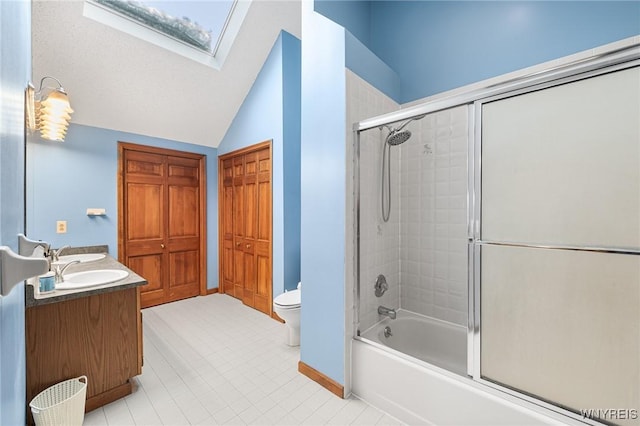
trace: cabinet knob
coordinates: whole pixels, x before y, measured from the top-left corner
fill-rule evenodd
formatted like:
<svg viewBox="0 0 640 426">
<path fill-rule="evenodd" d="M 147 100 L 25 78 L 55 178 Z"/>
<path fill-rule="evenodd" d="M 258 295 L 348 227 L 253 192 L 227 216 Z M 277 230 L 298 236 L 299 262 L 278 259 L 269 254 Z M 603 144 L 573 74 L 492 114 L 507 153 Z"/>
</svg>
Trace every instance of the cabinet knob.
<svg viewBox="0 0 640 426">
<path fill-rule="evenodd" d="M 246 244 L 246 248 L 249 249 L 251 246 L 251 244 Z"/>
<path fill-rule="evenodd" d="M 166 245 L 162 244 L 160 245 L 163 250 L 165 247 L 165 246 Z"/>
<path fill-rule="evenodd" d="M 236 244 L 237 247 L 241 246 L 241 244 L 242 243 L 238 242 Z"/>
</svg>

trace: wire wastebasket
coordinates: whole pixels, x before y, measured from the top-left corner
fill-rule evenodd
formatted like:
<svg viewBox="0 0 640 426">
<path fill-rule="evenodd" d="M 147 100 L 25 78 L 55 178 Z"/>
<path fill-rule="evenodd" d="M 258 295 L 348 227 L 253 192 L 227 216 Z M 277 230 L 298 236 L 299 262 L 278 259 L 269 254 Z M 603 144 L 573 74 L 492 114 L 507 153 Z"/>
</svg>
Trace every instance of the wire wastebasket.
<svg viewBox="0 0 640 426">
<path fill-rule="evenodd" d="M 74 425 L 81 426 L 84 420 L 84 416 L 87 382 L 87 376 L 82 376 L 67 380 L 54 385 L 42 391 L 29 403 L 36 426 L 69 425 Z"/>
</svg>

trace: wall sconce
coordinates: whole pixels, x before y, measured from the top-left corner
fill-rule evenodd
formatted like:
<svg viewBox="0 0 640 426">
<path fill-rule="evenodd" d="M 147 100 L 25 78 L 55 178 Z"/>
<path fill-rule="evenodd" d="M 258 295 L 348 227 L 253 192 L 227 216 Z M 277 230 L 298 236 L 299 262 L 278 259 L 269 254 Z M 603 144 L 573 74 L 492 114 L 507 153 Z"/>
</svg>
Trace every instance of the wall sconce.
<svg viewBox="0 0 640 426">
<path fill-rule="evenodd" d="M 27 88 L 26 110 L 27 114 L 27 125 L 30 130 L 40 132 L 40 136 L 44 139 L 55 141 L 64 141 L 70 118 L 73 111 L 70 106 L 68 96 L 61 84 L 55 77 L 46 76 L 41 79 L 39 88 L 37 92 L 30 82 Z M 45 79 L 51 79 L 57 82 L 58 87 L 43 87 L 43 83 Z"/>
</svg>

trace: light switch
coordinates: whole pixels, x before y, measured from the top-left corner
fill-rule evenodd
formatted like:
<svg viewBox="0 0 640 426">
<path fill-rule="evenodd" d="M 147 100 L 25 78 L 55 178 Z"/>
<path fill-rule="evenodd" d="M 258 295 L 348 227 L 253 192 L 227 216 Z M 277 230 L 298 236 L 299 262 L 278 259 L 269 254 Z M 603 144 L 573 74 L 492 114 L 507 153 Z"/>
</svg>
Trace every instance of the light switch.
<svg viewBox="0 0 640 426">
<path fill-rule="evenodd" d="M 56 233 L 66 233 L 67 231 L 67 222 L 65 221 L 57 221 L 56 224 Z"/>
</svg>

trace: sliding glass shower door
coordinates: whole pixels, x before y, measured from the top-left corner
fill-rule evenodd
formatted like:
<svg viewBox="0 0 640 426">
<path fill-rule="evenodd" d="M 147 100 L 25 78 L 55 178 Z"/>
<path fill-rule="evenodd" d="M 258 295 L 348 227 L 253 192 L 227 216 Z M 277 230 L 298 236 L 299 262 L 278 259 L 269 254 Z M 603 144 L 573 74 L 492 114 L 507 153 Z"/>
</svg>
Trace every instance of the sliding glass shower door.
<svg viewBox="0 0 640 426">
<path fill-rule="evenodd" d="M 481 125 L 481 177 L 480 235 L 475 244 L 479 262 L 480 336 L 480 378 L 568 409 L 580 415 L 613 424 L 639 424 L 640 396 L 640 67 L 626 67 L 605 73 L 477 103 Z"/>
</svg>

